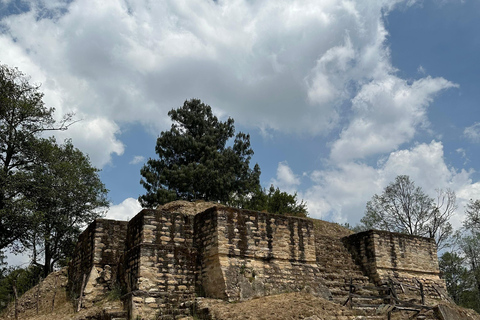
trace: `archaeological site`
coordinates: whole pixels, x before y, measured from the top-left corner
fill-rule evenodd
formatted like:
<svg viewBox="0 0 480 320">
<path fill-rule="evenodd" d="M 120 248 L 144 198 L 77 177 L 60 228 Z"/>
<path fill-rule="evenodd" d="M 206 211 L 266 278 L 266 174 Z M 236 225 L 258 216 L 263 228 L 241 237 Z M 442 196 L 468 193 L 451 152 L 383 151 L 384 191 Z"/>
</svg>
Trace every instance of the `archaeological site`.
<svg viewBox="0 0 480 320">
<path fill-rule="evenodd" d="M 371 311 L 359 316 L 332 317 L 327 319 L 370 319 L 388 319 L 398 313 L 415 319 L 426 319 L 425 313 L 436 314 L 430 319 L 444 319 L 450 310 L 444 310 L 442 303 L 450 304 L 444 281 L 440 276 L 435 241 L 431 239 L 390 232 L 372 230 L 355 234 L 335 224 L 313 219 L 242 210 L 209 203 L 190 203 L 178 201 L 153 210 L 145 208 L 129 221 L 97 220 L 82 233 L 68 271 L 68 291 L 75 296 L 79 309 L 88 309 L 112 290 L 120 290 L 124 313 L 121 319 L 179 319 L 186 317 L 203 318 L 196 314 L 200 300 L 217 299 L 230 302 L 239 302 L 278 294 L 300 292 L 319 297 L 346 308 Z"/>
</svg>

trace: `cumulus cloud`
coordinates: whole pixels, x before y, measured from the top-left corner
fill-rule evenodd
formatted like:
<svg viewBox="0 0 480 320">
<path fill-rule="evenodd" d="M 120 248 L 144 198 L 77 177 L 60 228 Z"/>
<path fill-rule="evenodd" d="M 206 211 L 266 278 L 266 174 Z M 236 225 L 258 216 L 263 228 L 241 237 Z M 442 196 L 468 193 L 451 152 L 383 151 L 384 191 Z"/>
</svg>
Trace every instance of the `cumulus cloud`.
<svg viewBox="0 0 480 320">
<path fill-rule="evenodd" d="M 131 198 L 127 198 L 121 204 L 111 206 L 108 211 L 106 215 L 106 219 L 121 220 L 128 220 L 134 217 L 138 213 L 143 209 L 137 199 Z"/>
<path fill-rule="evenodd" d="M 87 114 L 89 119 L 106 119 L 102 146 L 111 145 L 104 149 L 91 151 L 100 152 L 98 163 L 108 164 L 107 152 L 120 154 L 121 148 L 113 127 L 132 122 L 140 123 L 158 131 L 168 126 L 167 110 L 180 106 L 185 99 L 197 97 L 212 105 L 220 114 L 231 115 L 240 123 L 257 127 L 270 134 L 277 131 L 323 134 L 335 128 L 343 117 L 343 108 L 355 97 L 354 104 L 368 103 L 370 111 L 355 111 L 360 118 L 381 108 L 376 104 L 395 101 L 384 96 L 390 94 L 399 97 L 405 90 L 416 105 L 412 108 L 420 112 L 434 93 L 450 85 L 438 79 L 426 79 L 409 86 L 395 77 L 386 41 L 387 34 L 382 18 L 401 0 L 357 1 L 268 1 L 264 2 L 230 1 L 164 1 L 147 4 L 141 1 L 109 1 L 77 0 L 60 1 L 47 5 L 42 1 L 30 1 L 30 11 L 4 17 L 0 22 L 4 31 L 0 36 L 0 61 L 19 67 L 44 85 L 46 102 L 57 109 L 59 115 L 74 111 L 78 114 Z M 351 143 L 351 136 L 358 131 L 365 136 L 362 126 L 377 125 L 369 117 L 366 124 L 355 122 L 344 133 L 331 155 L 336 156 Z M 407 120 L 404 128 L 386 141 L 397 145 L 411 134 L 417 120 Z M 358 151 L 364 155 L 373 152 L 371 144 L 377 137 L 368 136 L 369 144 Z M 376 87 L 385 88 L 386 92 L 370 96 Z"/>
<path fill-rule="evenodd" d="M 72 137 L 73 144 L 77 147 L 88 154 L 93 165 L 101 168 L 106 164 L 111 162 L 111 154 L 122 155 L 125 148 L 122 142 L 117 139 L 116 136 L 120 130 L 117 124 L 109 119 L 101 118 L 96 118 L 94 119 L 85 119 L 74 124 L 66 131 L 55 133 L 59 137 Z"/>
<path fill-rule="evenodd" d="M 465 205 L 469 199 L 475 199 L 480 198 L 480 184 L 472 182 L 471 176 L 473 172 L 464 170 L 456 170 L 445 163 L 443 144 L 437 141 L 427 143 L 417 144 L 411 148 L 392 152 L 376 166 L 369 165 L 352 161 L 342 163 L 332 168 L 313 172 L 310 176 L 314 185 L 305 194 L 305 200 L 307 200 L 310 214 L 315 217 L 329 219 L 340 222 L 358 222 L 363 215 L 366 203 L 375 194 L 380 194 L 387 185 L 394 180 L 397 175 L 409 175 L 416 185 L 421 187 L 428 194 L 434 198 L 436 189 L 450 189 L 456 192 L 458 204 L 457 214 L 452 221 L 456 227 L 461 225 Z"/>
<path fill-rule="evenodd" d="M 280 188 L 280 190 L 290 193 L 293 193 L 297 191 L 296 188 L 300 183 L 300 179 L 298 175 L 294 174 L 291 168 L 289 167 L 287 162 L 279 162 L 276 173 L 276 178 L 272 179 L 271 182 L 274 186 Z"/>
<path fill-rule="evenodd" d="M 413 138 L 418 127 L 425 126 L 428 122 L 426 115 L 426 109 L 431 102 L 435 94 L 444 89 L 455 87 L 456 85 L 442 78 L 436 78 L 426 77 L 409 84 L 406 80 L 390 75 L 381 80 L 373 81 L 363 86 L 351 103 L 355 116 L 348 126 L 342 131 L 338 140 L 333 143 L 330 158 L 336 162 L 349 160 L 392 151 L 396 149 L 402 144 L 409 141 Z"/>
</svg>

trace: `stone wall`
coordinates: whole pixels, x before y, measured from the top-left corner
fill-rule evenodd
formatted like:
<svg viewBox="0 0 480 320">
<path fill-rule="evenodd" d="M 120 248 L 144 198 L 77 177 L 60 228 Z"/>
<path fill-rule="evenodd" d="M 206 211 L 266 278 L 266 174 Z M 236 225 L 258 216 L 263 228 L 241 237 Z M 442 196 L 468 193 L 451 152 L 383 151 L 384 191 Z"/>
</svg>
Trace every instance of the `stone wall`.
<svg viewBox="0 0 480 320">
<path fill-rule="evenodd" d="M 375 284 L 387 283 L 391 279 L 395 282 L 418 288 L 420 281 L 424 287 L 426 296 L 433 298 L 441 298 L 441 292 L 445 290 L 445 282 L 440 277 L 436 245 L 434 239 L 427 238 L 383 231 L 372 230 L 359 233 L 343 238 L 344 242 L 366 273 Z"/>
<path fill-rule="evenodd" d="M 125 258 L 126 273 L 123 275 L 128 294 L 124 296 L 124 301 L 131 320 L 139 317 L 143 319 L 149 319 L 153 315 L 161 317 L 164 313 L 179 315 L 189 313 L 188 305 L 183 302 L 193 300 L 195 292 L 196 250 L 193 246 L 193 216 L 165 211 L 149 210 L 142 210 L 136 217 L 129 222 Z"/>
<path fill-rule="evenodd" d="M 198 251 L 197 265 L 198 269 L 196 284 L 196 291 L 199 296 L 215 297 L 222 299 L 226 299 L 226 289 L 220 261 L 218 241 L 218 216 L 216 208 L 212 208 L 195 216 L 195 245 Z"/>
<path fill-rule="evenodd" d="M 319 272 L 316 262 L 315 247 L 315 240 L 312 221 L 304 219 L 258 212 L 245 211 L 228 208 L 213 208 L 196 216 L 196 243 L 199 250 L 199 259 L 201 267 L 199 275 L 198 288 L 208 297 L 226 299 L 232 301 L 241 300 L 283 292 L 305 290 L 319 295 L 328 296 L 328 291 L 320 281 Z"/>
<path fill-rule="evenodd" d="M 197 296 L 201 296 L 235 301 L 284 292 L 305 291 L 331 299 L 334 292 L 338 301 L 349 290 L 346 286 L 353 277 L 359 284 L 368 281 L 367 275 L 376 285 L 393 278 L 406 284 L 415 284 L 416 278 L 423 283 L 429 296 L 434 297 L 438 287 L 445 288 L 439 277 L 435 243 L 430 239 L 377 231 L 369 231 L 351 235 L 340 239 L 315 234 L 313 220 L 309 219 L 220 207 L 211 207 L 197 214 L 173 212 L 165 209 L 155 210 L 143 210 L 128 222 L 99 219 L 81 234 L 69 271 L 70 286 L 74 296 L 79 295 L 83 274 L 87 275 L 87 283 L 85 287 L 85 307 L 91 306 L 119 283 L 122 289 L 122 298 L 130 319 L 166 319 L 172 316 L 188 315 L 191 301 Z"/>
<path fill-rule="evenodd" d="M 99 219 L 94 222 L 81 234 L 69 268 L 69 287 L 72 294 L 75 297 L 79 295 L 84 275 L 86 280 L 84 289 L 86 298 L 84 304 L 89 307 L 96 301 L 102 299 L 104 294 L 113 289 L 117 281 L 117 272 L 121 257 L 124 251 L 127 228 L 127 222 L 103 219 Z"/>
</svg>

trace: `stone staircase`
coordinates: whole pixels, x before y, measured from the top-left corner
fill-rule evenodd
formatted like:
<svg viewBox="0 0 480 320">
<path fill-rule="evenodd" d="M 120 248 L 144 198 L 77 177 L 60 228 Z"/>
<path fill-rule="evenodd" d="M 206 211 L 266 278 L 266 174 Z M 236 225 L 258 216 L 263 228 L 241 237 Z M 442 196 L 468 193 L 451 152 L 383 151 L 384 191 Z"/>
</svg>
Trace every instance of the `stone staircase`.
<svg viewBox="0 0 480 320">
<path fill-rule="evenodd" d="M 348 297 L 350 285 L 350 281 L 355 285 L 365 286 L 370 284 L 368 277 L 364 275 L 360 267 L 354 261 L 352 256 L 342 243 L 341 239 L 317 234 L 315 238 L 316 244 L 316 249 L 317 263 L 323 279 L 324 283 L 329 289 L 332 295 L 334 302 L 343 304 Z M 368 295 L 377 295 L 378 293 L 374 291 L 367 291 L 363 290 L 357 294 Z"/>
<path fill-rule="evenodd" d="M 327 286 L 331 293 L 335 303 L 344 304 L 347 300 L 349 296 L 350 282 L 356 286 L 355 294 L 362 296 L 375 297 L 382 294 L 377 290 L 359 287 L 376 287 L 363 272 L 360 266 L 356 264 L 352 256 L 348 250 L 343 244 L 340 238 L 316 234 L 316 248 L 317 264 L 325 285 Z M 387 314 L 378 314 L 378 305 L 384 303 L 381 298 L 377 299 L 354 297 L 355 303 L 365 305 L 362 307 L 356 307 L 357 312 L 362 311 L 364 316 L 359 318 L 363 319 L 374 320 L 387 319 Z M 411 319 L 419 319 L 432 320 L 436 319 L 431 311 L 426 313 L 422 312 Z M 402 313 L 406 318 L 410 318 L 414 313 L 411 312 L 407 313 Z M 355 310 L 352 310 L 353 314 L 355 314 Z M 367 306 L 372 303 L 371 307 Z"/>
</svg>

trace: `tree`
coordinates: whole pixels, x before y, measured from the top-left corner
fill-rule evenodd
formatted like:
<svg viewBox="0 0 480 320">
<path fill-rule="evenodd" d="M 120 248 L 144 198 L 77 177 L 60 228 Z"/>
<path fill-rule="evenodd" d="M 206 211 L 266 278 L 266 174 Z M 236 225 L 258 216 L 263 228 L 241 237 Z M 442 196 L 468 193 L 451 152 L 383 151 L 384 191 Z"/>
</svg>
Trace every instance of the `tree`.
<svg viewBox="0 0 480 320">
<path fill-rule="evenodd" d="M 480 233 L 474 232 L 469 235 L 461 236 L 460 235 L 458 240 L 459 246 L 463 254 L 465 262 L 468 267 L 468 273 L 472 284 L 469 289 L 471 293 L 468 307 L 473 308 L 480 312 Z"/>
<path fill-rule="evenodd" d="M 52 271 L 55 264 L 64 261 L 73 251 L 76 239 L 81 232 L 81 228 L 102 215 L 101 209 L 108 207 L 108 202 L 106 197 L 107 191 L 98 174 L 98 170 L 91 165 L 89 158 L 73 146 L 69 139 L 62 145 L 58 145 L 54 139 L 42 139 L 37 142 L 35 158 L 31 166 L 31 170 L 25 173 L 23 180 L 26 181 L 22 193 L 28 201 L 29 207 L 33 218 L 32 227 L 25 242 L 33 251 L 33 264 L 42 265 L 44 277 Z M 43 253 L 43 259 L 38 259 L 38 255 Z"/>
<path fill-rule="evenodd" d="M 308 216 L 306 204 L 302 199 L 299 203 L 297 197 L 297 193 L 291 194 L 280 191 L 279 187 L 275 188 L 272 184 L 268 191 L 259 187 L 247 197 L 245 197 L 236 205 L 245 209 L 251 210 L 262 211 L 273 213 L 304 217 Z"/>
<path fill-rule="evenodd" d="M 232 146 L 227 146 L 227 142 L 235 135 L 234 120 L 230 118 L 224 122 L 220 121 L 213 115 L 211 107 L 194 98 L 184 103 L 183 107 L 171 110 L 168 114 L 173 122 L 170 130 L 162 132 L 157 140 L 156 149 L 159 159 L 149 159 L 141 170 L 141 182 L 147 193 L 139 197 L 141 204 L 146 207 L 154 207 L 178 199 L 190 200 L 201 199 L 208 201 L 217 201 L 228 204 L 235 197 L 242 197 L 255 190 L 259 183 L 260 169 L 258 164 L 251 170 L 250 162 L 253 151 L 250 146 L 250 138 L 248 134 L 238 133 L 235 137 Z"/>
<path fill-rule="evenodd" d="M 55 123 L 53 116 L 54 108 L 46 108 L 42 100 L 43 95 L 39 90 L 40 85 L 33 85 L 29 83 L 29 78 L 15 68 L 11 68 L 5 65 L 0 65 L 0 250 L 10 245 L 22 236 L 29 228 L 29 218 L 26 214 L 24 198 L 19 195 L 19 185 L 21 181 L 16 177 L 24 171 L 28 170 L 33 160 L 36 141 L 41 133 L 50 130 L 64 130 L 70 125 L 71 115 L 67 115 L 59 124 Z"/>
<path fill-rule="evenodd" d="M 375 228 L 389 231 L 398 232 L 427 237 L 435 238 L 438 247 L 441 248 L 445 245 L 448 238 L 452 232 L 452 228 L 449 220 L 456 208 L 455 204 L 456 200 L 455 193 L 450 190 L 445 191 L 441 190 L 437 191 L 438 196 L 436 201 L 425 194 L 421 188 L 415 186 L 408 176 L 404 175 L 396 176 L 395 181 L 387 186 L 381 195 L 374 195 L 371 200 L 367 202 L 365 215 L 361 220 L 363 230 Z"/>
<path fill-rule="evenodd" d="M 17 292 L 18 296 L 20 296 L 36 285 L 37 285 L 40 279 L 41 273 L 41 268 L 34 266 L 29 266 L 25 268 L 8 268 L 3 276 L 4 277 L 0 277 L 0 313 L 13 300 L 14 296 L 13 286 L 15 285 Z"/>
<path fill-rule="evenodd" d="M 5 258 L 6 258 L 3 252 L 1 250 L 0 253 L 0 279 L 2 279 L 6 274 L 6 269 L 7 263 L 5 262 Z"/>
<path fill-rule="evenodd" d="M 466 217 L 463 223 L 464 227 L 468 230 L 475 230 L 480 232 L 480 200 L 475 200 L 471 199 L 467 205 L 467 207 L 465 213 L 466 213 Z"/>
<path fill-rule="evenodd" d="M 430 220 L 427 226 L 428 230 L 428 237 L 435 239 L 439 250 L 451 245 L 450 240 L 453 230 L 451 223 L 449 221 L 457 209 L 455 192 L 449 189 L 445 190 L 437 189 L 437 196 L 434 202 L 434 206 L 432 211 Z"/>
<path fill-rule="evenodd" d="M 446 283 L 448 293 L 452 297 L 456 304 L 460 305 L 463 301 L 463 297 L 465 293 L 469 287 L 468 281 L 469 275 L 467 270 L 464 265 L 464 258 L 460 257 L 457 253 L 446 252 L 439 258 L 439 268 L 442 273 Z"/>
<path fill-rule="evenodd" d="M 458 253 L 445 253 L 440 260 L 440 266 L 445 278 L 449 292 L 458 304 L 465 307 L 474 309 L 480 313 L 480 217 L 480 200 L 470 200 L 466 210 L 466 217 L 463 223 L 463 228 L 455 233 L 455 245 Z"/>
</svg>

